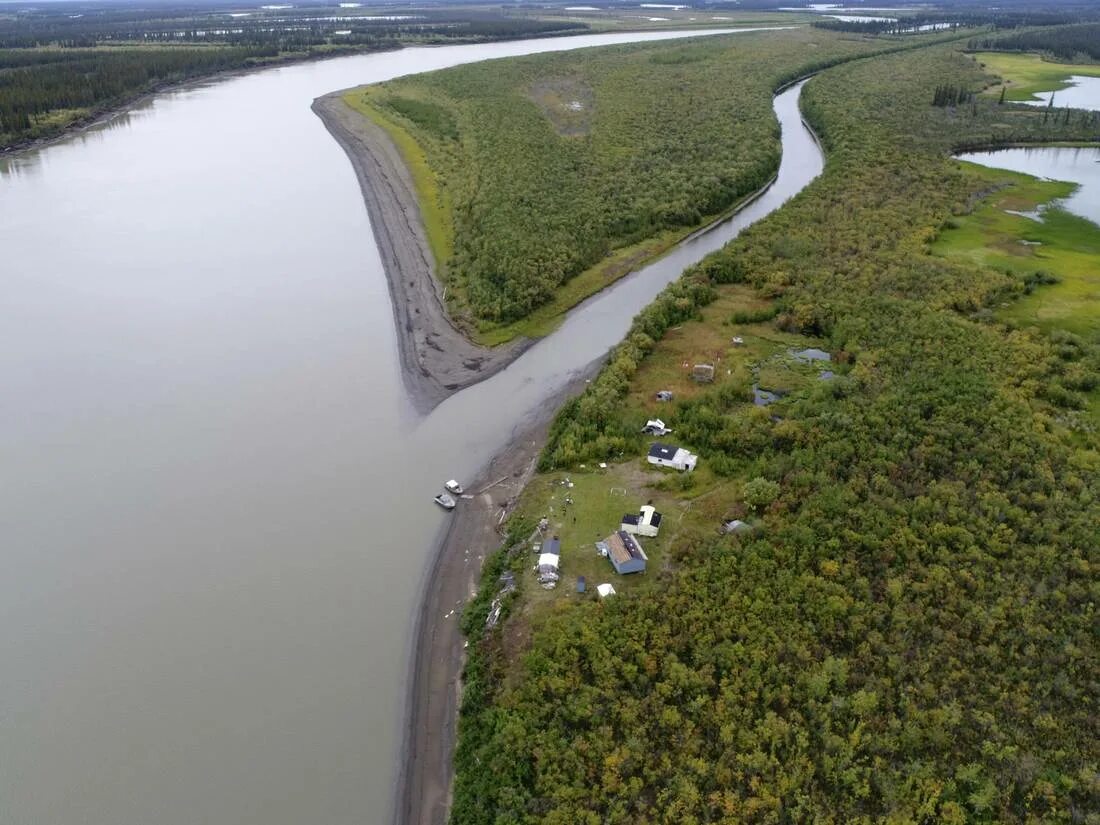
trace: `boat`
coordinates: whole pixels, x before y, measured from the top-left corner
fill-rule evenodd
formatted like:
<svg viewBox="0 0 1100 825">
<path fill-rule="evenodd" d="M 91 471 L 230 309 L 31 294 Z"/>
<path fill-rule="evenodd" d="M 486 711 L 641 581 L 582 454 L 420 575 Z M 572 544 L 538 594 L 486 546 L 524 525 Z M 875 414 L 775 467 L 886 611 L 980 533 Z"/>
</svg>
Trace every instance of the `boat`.
<svg viewBox="0 0 1100 825">
<path fill-rule="evenodd" d="M 453 479 L 446 482 L 444 486 L 451 494 L 460 495 L 464 492 L 462 485 Z"/>
<path fill-rule="evenodd" d="M 445 509 L 450 510 L 454 509 L 456 505 L 456 500 L 451 496 L 446 493 L 439 494 L 432 500 Z"/>
</svg>

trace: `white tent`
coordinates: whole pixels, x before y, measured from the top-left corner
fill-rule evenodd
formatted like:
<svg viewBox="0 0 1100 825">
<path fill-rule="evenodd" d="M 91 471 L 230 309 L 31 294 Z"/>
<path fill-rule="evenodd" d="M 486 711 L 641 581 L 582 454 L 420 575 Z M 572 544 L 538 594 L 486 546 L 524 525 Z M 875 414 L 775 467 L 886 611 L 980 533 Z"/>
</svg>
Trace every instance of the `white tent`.
<svg viewBox="0 0 1100 825">
<path fill-rule="evenodd" d="M 600 597 L 603 598 L 616 594 L 614 587 L 609 583 L 604 583 L 597 586 L 597 591 Z"/>
</svg>

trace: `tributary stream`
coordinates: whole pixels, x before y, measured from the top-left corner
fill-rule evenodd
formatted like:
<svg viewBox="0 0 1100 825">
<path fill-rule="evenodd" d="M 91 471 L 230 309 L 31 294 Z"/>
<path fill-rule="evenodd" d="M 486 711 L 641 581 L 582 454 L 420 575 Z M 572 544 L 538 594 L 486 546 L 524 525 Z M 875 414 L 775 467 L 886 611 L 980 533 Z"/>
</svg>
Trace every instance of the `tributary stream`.
<svg viewBox="0 0 1100 825">
<path fill-rule="evenodd" d="M 0 159 L 0 243 L 5 297 L 0 304 L 0 548 L 0 820 L 13 823 L 338 825 L 387 822 L 397 772 L 413 619 L 425 572 L 447 517 L 430 501 L 445 478 L 473 476 L 533 409 L 556 404 L 566 379 L 620 340 L 635 313 L 682 270 L 797 193 L 822 170 L 822 155 L 798 118 L 798 86 L 775 99 L 783 130 L 783 169 L 770 191 L 730 221 L 693 239 L 586 304 L 509 368 L 420 417 L 407 400 L 399 370 L 390 299 L 356 178 L 346 157 L 308 107 L 313 98 L 336 89 L 491 57 L 699 34 L 700 32 L 607 35 L 400 51 L 283 67 L 162 94 L 107 123 L 46 148 Z"/>
</svg>

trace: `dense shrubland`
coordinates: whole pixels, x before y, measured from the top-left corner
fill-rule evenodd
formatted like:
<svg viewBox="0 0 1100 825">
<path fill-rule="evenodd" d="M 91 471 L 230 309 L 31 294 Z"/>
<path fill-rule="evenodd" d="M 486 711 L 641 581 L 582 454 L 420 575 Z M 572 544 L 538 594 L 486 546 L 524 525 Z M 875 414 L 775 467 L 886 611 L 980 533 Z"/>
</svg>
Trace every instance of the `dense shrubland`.
<svg viewBox="0 0 1100 825">
<path fill-rule="evenodd" d="M 960 109 L 930 105 L 937 85 L 977 91 L 988 81 L 974 61 L 943 47 L 860 61 L 825 72 L 806 86 L 804 108 L 828 150 L 827 172 L 794 201 L 685 274 L 642 313 L 597 380 L 558 416 L 542 461 L 546 468 L 644 452 L 623 401 L 640 364 L 662 347 L 661 338 L 736 281 L 780 300 L 775 324 L 818 336 L 847 363 L 841 376 L 794 394 L 764 412 L 726 384 L 663 408 L 677 439 L 699 451 L 704 467 L 731 481 L 714 495 L 734 496 L 748 479 L 763 478 L 779 488 L 752 539 L 717 538 L 711 529 L 686 530 L 672 553 L 677 562 L 641 595 L 600 602 L 578 600 L 546 615 L 532 629 L 522 657 L 506 661 L 498 634 L 476 644 L 471 673 L 476 688 L 464 703 L 453 823 L 816 822 L 855 823 L 1098 822 L 1100 809 L 1097 618 L 1100 517 L 1100 437 L 1075 425 L 1085 388 L 1100 378 L 1100 341 L 995 324 L 987 307 L 1036 287 L 1027 278 L 929 254 L 929 245 L 953 216 L 970 210 L 990 183 L 949 159 L 951 147 L 990 139 L 1098 138 L 1095 125 L 1045 123 L 1040 112 L 1011 112 L 986 99 Z"/>
<path fill-rule="evenodd" d="M 414 135 L 446 192 L 455 243 L 443 274 L 453 294 L 465 296 L 470 315 L 495 322 L 514 321 L 547 302 L 563 284 L 616 249 L 670 230 L 681 230 L 721 212 L 768 181 L 778 164 L 778 133 L 770 107 L 771 94 L 780 83 L 821 66 L 883 46 L 818 31 L 738 35 L 687 42 L 646 44 L 477 64 L 397 80 L 367 90 L 365 101 Z"/>
</svg>

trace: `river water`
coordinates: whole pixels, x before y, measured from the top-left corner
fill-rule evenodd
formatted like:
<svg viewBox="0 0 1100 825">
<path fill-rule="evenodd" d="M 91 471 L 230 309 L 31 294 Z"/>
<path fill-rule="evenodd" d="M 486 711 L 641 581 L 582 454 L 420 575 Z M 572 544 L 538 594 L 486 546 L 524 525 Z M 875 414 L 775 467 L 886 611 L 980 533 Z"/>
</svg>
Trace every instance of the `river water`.
<svg viewBox="0 0 1100 825">
<path fill-rule="evenodd" d="M 633 314 L 682 269 L 799 190 L 821 170 L 821 154 L 799 123 L 796 88 L 775 101 L 784 129 L 783 167 L 776 186 L 727 225 L 697 237 L 575 312 L 560 330 L 492 379 L 454 397 L 422 419 L 407 400 L 400 375 L 388 292 L 355 176 L 342 152 L 308 108 L 313 98 L 334 89 L 491 57 L 696 34 L 700 32 L 609 35 L 402 51 L 290 66 L 163 94 L 102 126 L 42 150 L 0 160 L 0 245 L 6 294 L 0 306 L 0 525 L 5 573 L 0 579 L 0 821 L 132 825 L 371 823 L 388 821 L 397 766 L 412 621 L 426 566 L 446 518 L 429 500 L 446 477 L 470 478 L 533 408 L 554 403 L 568 376 L 619 341 Z"/>
<path fill-rule="evenodd" d="M 1069 196 L 1057 201 L 1057 205 L 1074 214 L 1087 218 L 1100 225 L 1100 147 L 1035 147 L 966 153 L 959 155 L 958 159 L 994 168 L 1000 168 L 1023 173 L 1050 180 L 1067 181 L 1078 184 L 1078 188 Z"/>
</svg>

